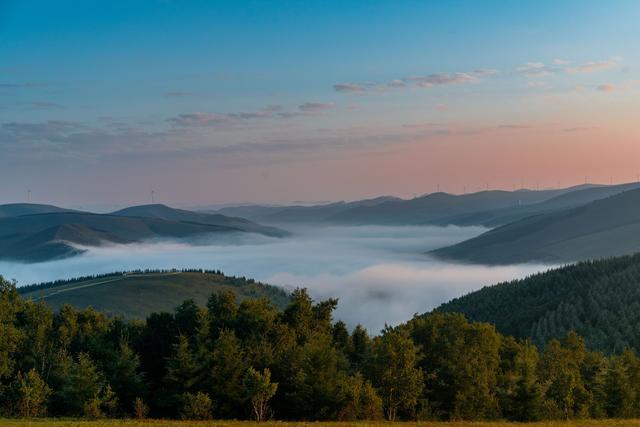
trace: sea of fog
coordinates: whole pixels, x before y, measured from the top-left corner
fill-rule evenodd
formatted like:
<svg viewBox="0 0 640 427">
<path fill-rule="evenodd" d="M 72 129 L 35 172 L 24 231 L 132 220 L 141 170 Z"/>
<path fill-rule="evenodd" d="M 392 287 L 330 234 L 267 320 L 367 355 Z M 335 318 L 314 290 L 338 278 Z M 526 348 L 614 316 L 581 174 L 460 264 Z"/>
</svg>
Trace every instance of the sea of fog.
<svg viewBox="0 0 640 427">
<path fill-rule="evenodd" d="M 0 272 L 4 277 L 17 280 L 19 286 L 39 282 L 122 270 L 188 268 L 222 269 L 226 274 L 250 277 L 264 282 L 289 288 L 306 287 L 315 299 L 334 297 L 340 298 L 335 318 L 344 320 L 351 328 L 360 322 L 372 332 L 377 332 L 387 324 L 394 325 L 410 319 L 414 313 L 423 313 L 451 299 L 490 284 L 521 277 L 549 268 L 549 266 L 529 264 L 497 267 L 455 264 L 434 259 L 424 254 L 427 251 L 475 236 L 486 230 L 478 227 L 408 227 L 358 226 L 354 227 L 330 227 L 294 228 L 292 237 L 279 239 L 247 234 L 242 240 L 224 243 L 219 241 L 201 242 L 197 245 L 178 242 L 151 243 L 91 248 L 81 256 L 58 261 L 30 264 L 0 262 Z"/>
</svg>

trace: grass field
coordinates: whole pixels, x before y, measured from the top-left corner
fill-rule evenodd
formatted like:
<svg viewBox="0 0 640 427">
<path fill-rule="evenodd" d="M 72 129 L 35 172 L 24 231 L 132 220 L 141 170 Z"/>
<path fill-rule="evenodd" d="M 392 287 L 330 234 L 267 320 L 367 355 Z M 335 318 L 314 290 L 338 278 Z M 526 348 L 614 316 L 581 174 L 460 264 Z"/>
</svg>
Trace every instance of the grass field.
<svg viewBox="0 0 640 427">
<path fill-rule="evenodd" d="M 584 426 L 594 427 L 598 426 L 613 427 L 640 426 L 640 420 L 611 420 L 555 421 L 532 423 L 484 422 L 415 422 L 397 423 L 375 422 L 269 422 L 263 423 L 232 421 L 187 421 L 165 420 L 99 420 L 95 421 L 46 419 L 38 420 L 20 420 L 6 419 L 0 421 L 0 425 L 10 427 L 48 426 L 61 427 L 69 426 L 74 427 L 115 427 L 119 426 L 128 427 L 188 427 L 192 426 L 207 427 L 241 427 L 248 426 L 281 427 L 311 426 L 316 427 L 345 427 L 352 426 L 365 427 L 388 426 L 394 425 L 412 427 L 497 427 L 520 426 L 543 427 L 577 427 Z"/>
<path fill-rule="evenodd" d="M 162 272 L 164 273 L 127 274 L 80 281 L 21 293 L 24 298 L 45 302 L 56 310 L 66 303 L 80 309 L 90 306 L 111 315 L 122 315 L 126 317 L 143 319 L 152 312 L 172 312 L 175 307 L 187 299 L 193 299 L 199 306 L 205 306 L 208 298 L 212 293 L 229 290 L 235 293 L 238 299 L 266 297 L 282 308 L 288 303 L 288 295 L 279 288 L 239 279 L 234 279 L 210 273 L 188 272 Z"/>
</svg>

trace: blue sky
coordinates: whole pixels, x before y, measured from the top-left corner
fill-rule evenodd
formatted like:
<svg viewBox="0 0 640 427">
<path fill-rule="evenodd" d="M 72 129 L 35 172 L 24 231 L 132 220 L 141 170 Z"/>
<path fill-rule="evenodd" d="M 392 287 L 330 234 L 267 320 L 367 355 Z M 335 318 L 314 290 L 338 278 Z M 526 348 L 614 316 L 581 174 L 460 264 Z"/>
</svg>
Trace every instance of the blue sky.
<svg viewBox="0 0 640 427">
<path fill-rule="evenodd" d="M 0 125 L 0 180 L 16 184 L 0 190 L 0 202 L 20 200 L 28 187 L 42 200 L 61 204 L 132 203 L 144 199 L 153 186 L 167 203 L 200 204 L 234 201 L 274 201 L 348 199 L 383 194 L 409 195 L 431 191 L 436 182 L 456 193 L 468 182 L 489 181 L 496 187 L 508 188 L 516 181 L 569 184 L 588 173 L 595 179 L 625 181 L 637 168 L 627 160 L 637 154 L 633 138 L 640 136 L 629 111 L 638 107 L 638 80 L 640 3 L 633 1 L 200 1 L 5 1 L 0 1 Z M 494 155 L 491 161 L 479 156 L 472 168 L 460 157 L 475 150 Z M 557 160 L 551 163 L 530 154 L 541 150 Z M 523 156 L 533 160 L 502 167 Z M 581 154 L 569 163 L 569 152 Z"/>
</svg>

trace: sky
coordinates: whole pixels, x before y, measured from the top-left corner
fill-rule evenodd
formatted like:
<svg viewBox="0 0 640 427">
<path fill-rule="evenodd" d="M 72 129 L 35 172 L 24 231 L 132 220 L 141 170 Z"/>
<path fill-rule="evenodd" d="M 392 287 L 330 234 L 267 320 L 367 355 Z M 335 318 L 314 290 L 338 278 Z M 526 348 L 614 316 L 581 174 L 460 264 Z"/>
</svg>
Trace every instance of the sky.
<svg viewBox="0 0 640 427">
<path fill-rule="evenodd" d="M 279 203 L 348 200 L 385 195 L 408 197 L 440 190 L 458 194 L 484 188 L 546 188 L 590 182 L 630 182 L 640 175 L 640 49 L 640 3 L 634 0 L 607 2 L 587 0 L 488 1 L 159 1 L 60 1 L 0 0 L 0 204 L 27 200 L 69 206 L 129 205 L 149 202 L 152 189 L 156 201 L 185 207 L 247 202 Z"/>
</svg>

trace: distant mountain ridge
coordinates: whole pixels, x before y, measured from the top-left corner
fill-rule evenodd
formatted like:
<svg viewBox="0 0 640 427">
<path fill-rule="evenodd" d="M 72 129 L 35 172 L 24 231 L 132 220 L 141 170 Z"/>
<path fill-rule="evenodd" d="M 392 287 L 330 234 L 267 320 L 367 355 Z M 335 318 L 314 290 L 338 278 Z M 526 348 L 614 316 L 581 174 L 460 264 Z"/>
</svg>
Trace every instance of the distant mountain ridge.
<svg viewBox="0 0 640 427">
<path fill-rule="evenodd" d="M 492 190 L 459 195 L 440 192 L 430 194 L 407 200 L 391 197 L 383 197 L 352 202 L 341 202 L 311 206 L 273 206 L 247 205 L 225 208 L 215 211 L 227 215 L 235 215 L 266 223 L 283 224 L 290 222 L 299 223 L 323 223 L 341 225 L 446 225 L 494 227 L 537 214 L 577 206 L 634 188 L 640 188 L 640 183 L 610 185 L 587 184 L 560 189 L 546 190 L 518 190 L 514 191 Z"/>
<path fill-rule="evenodd" d="M 162 205 L 157 205 L 134 207 L 119 211 L 113 214 L 96 214 L 40 205 L 33 206 L 25 204 L 18 209 L 4 209 L 4 212 L 14 212 L 16 216 L 7 216 L 0 218 L 0 259 L 16 260 L 27 262 L 37 262 L 64 258 L 80 254 L 84 251 L 81 247 L 140 242 L 156 239 L 191 239 L 206 235 L 222 237 L 242 233 L 258 233 L 271 237 L 282 237 L 288 235 L 286 231 L 262 225 L 240 218 L 231 218 L 220 215 L 210 215 L 175 209 Z"/>
<path fill-rule="evenodd" d="M 367 206 L 375 206 L 390 201 L 398 201 L 402 199 L 389 196 L 382 196 L 377 198 L 360 200 L 352 202 L 338 202 L 316 205 L 267 206 L 261 205 L 247 205 L 232 207 L 226 207 L 214 212 L 216 212 L 226 215 L 234 215 L 247 218 L 258 221 L 270 223 L 276 223 L 293 222 L 300 223 L 331 222 L 334 215 L 356 207 Z"/>
<path fill-rule="evenodd" d="M 502 209 L 497 209 L 463 214 L 453 217 L 446 218 L 446 221 L 452 224 L 461 226 L 470 225 L 480 225 L 491 228 L 519 220 L 530 216 L 537 215 L 554 211 L 576 207 L 626 191 L 640 188 L 640 183 L 630 183 L 610 186 L 599 186 L 587 185 L 575 187 L 572 191 L 565 192 L 541 202 L 522 206 L 515 206 Z"/>
<path fill-rule="evenodd" d="M 640 251 L 640 189 L 633 189 L 574 208 L 558 210 L 526 218 L 491 230 L 479 236 L 451 246 L 435 250 L 432 254 L 441 258 L 467 262 L 490 264 L 507 264 L 531 262 L 563 263 L 612 256 L 630 254 Z"/>
<path fill-rule="evenodd" d="M 171 221 L 187 222 L 236 228 L 245 231 L 253 232 L 275 237 L 282 237 L 289 234 L 283 230 L 274 227 L 264 226 L 243 218 L 226 216 L 221 214 L 213 213 L 203 213 L 174 208 L 161 204 L 152 204 L 131 207 L 112 212 L 111 215 L 129 217 L 153 218 Z"/>
<path fill-rule="evenodd" d="M 8 204 L 0 205 L 0 218 L 43 213 L 78 212 L 74 210 L 62 208 L 56 206 L 44 204 L 20 203 Z"/>
</svg>

